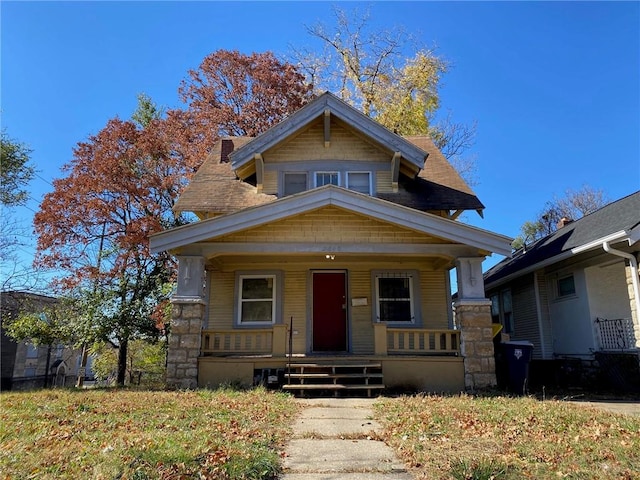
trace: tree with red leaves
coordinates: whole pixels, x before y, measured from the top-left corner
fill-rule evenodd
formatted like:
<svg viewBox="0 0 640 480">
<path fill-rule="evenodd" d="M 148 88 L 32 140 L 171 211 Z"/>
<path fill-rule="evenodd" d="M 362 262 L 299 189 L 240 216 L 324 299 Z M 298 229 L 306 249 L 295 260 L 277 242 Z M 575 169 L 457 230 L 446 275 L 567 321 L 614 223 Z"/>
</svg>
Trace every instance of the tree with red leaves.
<svg viewBox="0 0 640 480">
<path fill-rule="evenodd" d="M 118 344 L 121 363 L 118 373 L 118 382 L 123 383 L 128 341 L 141 336 L 156 338 L 159 332 L 154 317 L 159 304 L 166 300 L 166 286 L 172 279 L 172 260 L 167 254 L 149 255 L 148 236 L 165 228 L 184 223 L 184 219 L 173 215 L 171 210 L 186 175 L 186 167 L 171 152 L 163 131 L 163 122 L 157 117 L 144 126 L 128 121 L 110 120 L 102 131 L 76 146 L 73 159 L 65 168 L 67 177 L 54 181 L 54 191 L 46 195 L 34 220 L 38 241 L 38 263 L 69 272 L 59 283 L 68 291 L 83 291 L 92 298 L 95 309 L 86 321 L 92 323 L 89 341 L 111 340 Z"/>
<path fill-rule="evenodd" d="M 293 65 L 279 61 L 271 52 L 257 53 L 246 55 L 237 51 L 219 50 L 206 56 L 197 70 L 190 70 L 187 78 L 182 81 L 179 91 L 182 100 L 187 106 L 186 111 L 170 111 L 167 120 L 174 127 L 174 133 L 183 137 L 181 143 L 184 152 L 194 167 L 199 166 L 214 143 L 223 136 L 257 136 L 306 104 L 313 96 L 311 85 L 305 83 L 305 78 Z"/>
<path fill-rule="evenodd" d="M 280 62 L 270 53 L 243 55 L 238 52 L 218 51 L 206 57 L 197 71 L 192 71 L 179 89 L 187 109 L 169 111 L 164 117 L 147 96 L 139 96 L 139 105 L 130 122 L 112 118 L 97 135 L 77 144 L 71 162 L 64 167 L 65 177 L 54 181 L 54 191 L 46 195 L 33 222 L 38 237 L 36 262 L 68 273 L 57 282 L 68 292 L 79 292 L 87 307 L 77 325 L 85 342 L 112 340 L 119 345 L 118 384 L 124 384 L 128 342 L 133 339 L 155 337 L 163 323 L 162 308 L 166 303 L 174 270 L 171 257 L 165 253 L 150 255 L 147 238 L 152 234 L 185 223 L 187 219 L 174 216 L 172 207 L 189 178 L 202 162 L 211 147 L 222 135 L 257 135 L 298 109 L 310 99 L 311 89 L 293 66 Z"/>
</svg>

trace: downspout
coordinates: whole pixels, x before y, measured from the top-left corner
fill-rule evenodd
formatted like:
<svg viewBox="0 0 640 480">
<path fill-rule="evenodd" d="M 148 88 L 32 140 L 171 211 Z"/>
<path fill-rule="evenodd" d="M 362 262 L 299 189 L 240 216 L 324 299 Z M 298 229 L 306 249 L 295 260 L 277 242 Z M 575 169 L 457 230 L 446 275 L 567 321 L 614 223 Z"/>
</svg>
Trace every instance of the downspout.
<svg viewBox="0 0 640 480">
<path fill-rule="evenodd" d="M 628 259 L 630 264 L 632 280 L 632 284 L 634 293 L 637 319 L 640 323 L 640 291 L 638 267 L 638 263 L 634 255 L 623 251 L 617 250 L 611 247 L 608 241 L 604 241 L 602 245 L 605 252 Z"/>
</svg>

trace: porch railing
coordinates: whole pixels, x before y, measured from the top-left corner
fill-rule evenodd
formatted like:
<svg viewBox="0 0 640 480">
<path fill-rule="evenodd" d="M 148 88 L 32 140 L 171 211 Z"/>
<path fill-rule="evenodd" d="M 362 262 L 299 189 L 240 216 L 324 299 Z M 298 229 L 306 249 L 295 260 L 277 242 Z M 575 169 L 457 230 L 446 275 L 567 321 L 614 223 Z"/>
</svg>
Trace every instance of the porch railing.
<svg viewBox="0 0 640 480">
<path fill-rule="evenodd" d="M 622 351 L 636 348 L 636 337 L 632 318 L 625 318 L 611 319 L 597 318 L 595 322 L 600 342 L 600 346 L 602 350 L 613 350 Z"/>
<path fill-rule="evenodd" d="M 259 330 L 209 330 L 203 331 L 202 338 L 202 354 L 207 355 L 240 354 L 272 354 L 273 334 L 272 329 L 261 329 Z"/>
<path fill-rule="evenodd" d="M 269 328 L 255 329 L 203 330 L 202 335 L 201 351 L 204 356 L 217 355 L 221 356 L 228 355 L 264 355 L 285 356 L 285 350 L 287 325 L 274 325 Z"/>
<path fill-rule="evenodd" d="M 394 354 L 405 354 L 424 355 L 428 354 L 441 355 L 447 354 L 448 355 L 460 353 L 460 330 L 421 329 L 409 328 L 396 328 L 388 327 L 384 324 L 375 324 L 375 353 L 379 355 Z"/>
<path fill-rule="evenodd" d="M 460 353 L 460 330 L 428 329 L 402 328 L 390 328 L 385 324 L 374 324 L 374 349 L 376 355 L 398 355 L 402 354 L 421 355 L 456 355 Z M 209 356 L 240 355 L 262 355 L 285 356 L 287 352 L 287 325 L 274 325 L 270 328 L 258 329 L 206 330 L 202 331 L 202 342 L 201 347 L 202 355 Z"/>
</svg>

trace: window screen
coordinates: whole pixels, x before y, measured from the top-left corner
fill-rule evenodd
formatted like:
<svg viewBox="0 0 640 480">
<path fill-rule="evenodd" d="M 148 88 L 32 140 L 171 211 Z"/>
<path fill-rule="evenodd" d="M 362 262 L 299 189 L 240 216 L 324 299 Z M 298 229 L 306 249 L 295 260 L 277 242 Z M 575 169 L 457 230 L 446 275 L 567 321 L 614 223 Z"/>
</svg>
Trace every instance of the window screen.
<svg viewBox="0 0 640 480">
<path fill-rule="evenodd" d="M 307 173 L 284 173 L 284 187 L 283 192 L 284 196 L 292 195 L 307 190 Z"/>
<path fill-rule="evenodd" d="M 358 192 L 367 194 L 371 194 L 370 181 L 370 172 L 347 172 L 347 188 Z"/>
</svg>

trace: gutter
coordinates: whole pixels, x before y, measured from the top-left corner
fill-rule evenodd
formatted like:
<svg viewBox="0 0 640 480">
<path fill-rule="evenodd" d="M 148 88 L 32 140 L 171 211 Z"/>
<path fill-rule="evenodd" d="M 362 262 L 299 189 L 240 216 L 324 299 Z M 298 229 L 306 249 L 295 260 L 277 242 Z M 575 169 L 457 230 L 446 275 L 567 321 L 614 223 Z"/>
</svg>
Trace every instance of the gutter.
<svg viewBox="0 0 640 480">
<path fill-rule="evenodd" d="M 639 280 L 638 263 L 634 255 L 629 253 L 612 248 L 609 241 L 603 241 L 602 246 L 605 252 L 624 258 L 628 259 L 631 269 L 632 283 L 634 292 L 636 312 L 639 317 L 640 315 L 640 289 Z"/>
</svg>

